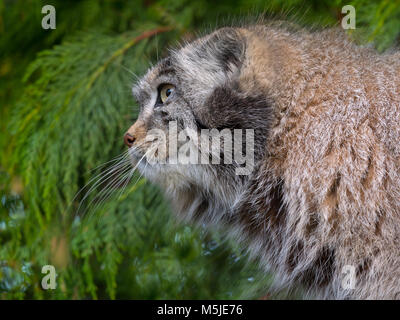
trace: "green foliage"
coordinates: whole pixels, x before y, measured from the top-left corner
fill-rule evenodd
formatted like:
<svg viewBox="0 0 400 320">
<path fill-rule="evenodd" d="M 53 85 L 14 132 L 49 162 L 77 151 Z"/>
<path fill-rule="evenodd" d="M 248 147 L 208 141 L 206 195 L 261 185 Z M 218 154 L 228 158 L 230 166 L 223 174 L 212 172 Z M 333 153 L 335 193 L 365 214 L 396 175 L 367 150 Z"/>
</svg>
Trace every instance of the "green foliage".
<svg viewBox="0 0 400 320">
<path fill-rule="evenodd" d="M 136 117 L 137 109 L 130 93 L 136 75 L 142 75 L 149 65 L 180 39 L 202 30 L 245 15 L 259 15 L 266 10 L 271 16 L 293 15 L 304 24 L 333 25 L 338 22 L 344 1 L 272 1 L 266 8 L 263 1 L 228 0 L 220 1 L 135 1 L 18 1 L 0 0 L 0 118 L 0 147 L 3 151 L 0 157 L 0 297 L 45 299 L 118 298 L 158 299 L 257 298 L 267 293 L 271 277 L 263 275 L 253 260 L 249 262 L 242 248 L 219 235 L 217 230 L 208 231 L 178 224 L 173 218 L 159 191 L 139 176 L 135 176 L 124 192 L 118 190 L 99 206 L 90 206 L 101 189 L 101 183 L 84 199 L 87 188 L 77 194 L 94 177 L 110 166 L 100 166 L 123 152 L 122 135 Z M 399 4 L 393 1 L 372 2 L 360 0 L 351 2 L 357 9 L 357 29 L 354 36 L 364 42 L 374 41 L 379 50 L 387 49 L 399 36 Z M 46 291 L 41 288 L 41 267 L 47 264 L 55 265 L 58 274 L 56 291 Z M 57 30 L 41 30 L 41 9 L 44 4 L 53 4 L 57 11 Z M 82 211 L 76 212 L 81 203 Z"/>
<path fill-rule="evenodd" d="M 358 1 L 353 1 L 350 3 L 357 8 L 357 27 L 363 31 L 360 34 L 361 42 L 373 42 L 379 51 L 383 51 L 389 48 L 395 44 L 398 45 L 398 42 L 400 34 L 400 0 L 390 0 L 376 1 L 360 0 Z"/>
</svg>

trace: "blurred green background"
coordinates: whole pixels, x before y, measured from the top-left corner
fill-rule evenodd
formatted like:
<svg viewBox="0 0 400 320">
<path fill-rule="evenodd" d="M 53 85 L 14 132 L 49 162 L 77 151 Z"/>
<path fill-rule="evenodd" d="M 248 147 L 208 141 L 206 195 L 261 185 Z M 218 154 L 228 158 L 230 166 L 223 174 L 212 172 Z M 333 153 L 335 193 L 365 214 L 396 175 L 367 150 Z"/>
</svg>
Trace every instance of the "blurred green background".
<svg viewBox="0 0 400 320">
<path fill-rule="evenodd" d="M 286 16 L 306 26 L 331 26 L 340 24 L 342 5 L 351 4 L 356 8 L 357 29 L 348 31 L 355 42 L 374 46 L 381 52 L 399 43 L 400 27 L 400 0 L 376 1 L 365 0 L 349 1 L 244 0 L 202 1 L 182 0 L 108 1 L 88 0 L 78 1 L 0 0 L 0 208 L 0 299 L 11 299 L 244 299 L 302 297 L 286 291 L 270 294 L 270 286 L 274 276 L 263 274 L 254 260 L 249 260 L 243 247 L 223 237 L 219 231 L 179 224 L 174 219 L 159 190 L 137 175 L 123 192 L 115 191 L 100 205 L 96 206 L 102 183 L 82 202 L 87 188 L 74 198 L 79 189 L 110 166 L 98 167 L 125 151 L 121 136 L 135 119 L 137 108 L 130 92 L 136 78 L 178 41 L 219 26 L 258 16 L 278 17 Z M 43 290 L 41 267 L 48 264 L 54 265 L 58 274 L 56 290 Z M 41 29 L 42 8 L 47 3 L 56 8 L 56 30 Z M 76 214 L 80 202 L 81 210 Z"/>
</svg>

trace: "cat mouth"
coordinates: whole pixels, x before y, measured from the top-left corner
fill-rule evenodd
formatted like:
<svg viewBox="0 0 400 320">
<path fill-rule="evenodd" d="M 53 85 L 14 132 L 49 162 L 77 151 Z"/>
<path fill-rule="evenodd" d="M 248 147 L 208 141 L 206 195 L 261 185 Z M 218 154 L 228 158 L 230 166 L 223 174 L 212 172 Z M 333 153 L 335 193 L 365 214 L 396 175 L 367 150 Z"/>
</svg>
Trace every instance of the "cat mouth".
<svg viewBox="0 0 400 320">
<path fill-rule="evenodd" d="M 146 153 L 134 146 L 128 149 L 129 157 L 132 167 L 133 167 L 139 170 L 140 171 L 145 170 L 143 169 L 149 165 L 149 163 L 147 160 Z"/>
</svg>

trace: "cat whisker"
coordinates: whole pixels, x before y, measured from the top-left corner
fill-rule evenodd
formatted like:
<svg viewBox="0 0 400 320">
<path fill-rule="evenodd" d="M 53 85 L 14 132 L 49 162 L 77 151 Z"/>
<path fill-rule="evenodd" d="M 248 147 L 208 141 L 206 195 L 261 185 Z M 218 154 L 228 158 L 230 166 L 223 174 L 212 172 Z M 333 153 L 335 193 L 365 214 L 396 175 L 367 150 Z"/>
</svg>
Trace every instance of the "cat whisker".
<svg viewBox="0 0 400 320">
<path fill-rule="evenodd" d="M 72 199 L 67 207 L 66 211 L 68 212 L 68 211 L 71 207 L 73 203 L 81 193 L 86 188 L 94 181 L 100 176 L 105 173 L 99 173 L 99 174 L 89 180 L 75 195 L 73 199 Z M 120 162 L 123 158 L 127 157 L 128 153 L 126 152 L 125 151 L 122 155 L 116 156 L 118 157 L 110 161 L 115 161 L 113 162 L 120 160 Z M 105 164 L 101 165 L 98 167 L 103 167 Z M 106 172 L 109 170 L 108 168 Z"/>
<path fill-rule="evenodd" d="M 100 177 L 91 187 L 87 192 L 84 197 L 81 201 L 78 208 L 76 213 L 78 214 L 80 210 L 80 209 L 84 202 L 93 190 L 101 183 L 105 181 L 107 177 L 118 170 L 125 170 L 125 168 L 129 165 L 130 167 L 130 163 L 127 158 L 128 157 L 124 157 L 124 158 L 114 165 L 111 168 L 107 169 L 105 173 L 101 173 L 94 178 L 94 179 L 100 176 Z"/>
<path fill-rule="evenodd" d="M 126 170 L 119 176 L 115 178 L 109 183 L 100 192 L 91 202 L 87 207 L 90 207 L 91 203 L 94 202 L 95 202 L 92 212 L 93 214 L 100 207 L 110 198 L 115 186 L 119 185 L 123 185 L 122 189 L 118 198 L 119 199 L 121 195 L 122 195 L 125 188 L 128 184 L 130 180 L 138 165 L 133 168 L 128 170 Z M 139 162 L 144 159 L 144 155 L 141 160 Z"/>
<path fill-rule="evenodd" d="M 140 77 L 134 72 L 125 66 L 121 64 L 122 67 L 132 75 L 134 76 L 135 80 L 136 81 L 140 80 Z"/>
<path fill-rule="evenodd" d="M 97 170 L 111 163 L 112 165 L 104 171 L 91 178 L 87 184 L 78 191 L 70 205 L 71 206 L 74 201 L 83 190 L 88 189 L 80 202 L 76 211 L 75 212 L 75 216 L 79 214 L 83 206 L 85 201 L 101 184 L 105 183 L 105 185 L 93 199 L 89 203 L 83 213 L 84 216 L 94 202 L 95 204 L 95 209 L 107 200 L 112 192 L 115 186 L 122 183 L 125 189 L 131 177 L 141 161 L 147 156 L 148 152 L 145 153 L 134 168 L 131 168 L 131 164 L 130 157 L 131 153 L 136 151 L 140 147 L 147 143 L 144 141 L 128 149 L 118 156 L 113 159 L 106 162 L 97 167 Z M 111 176 L 116 173 L 116 178 Z M 110 178 L 112 180 L 107 182 Z"/>
<path fill-rule="evenodd" d="M 121 182 L 120 177 L 121 179 L 121 175 L 124 176 L 131 170 L 132 170 L 130 166 L 128 167 L 123 169 L 121 173 L 115 177 L 109 182 L 106 185 L 90 202 L 85 210 L 83 214 L 84 215 L 88 212 L 92 204 L 94 204 L 94 208 L 91 212 L 95 212 L 99 204 L 104 200 L 112 193 L 113 189 L 116 185 Z"/>
<path fill-rule="evenodd" d="M 131 175 L 132 177 L 133 173 L 136 169 L 140 163 L 144 158 L 146 156 L 151 152 L 153 151 L 150 146 L 150 148 L 149 149 L 139 161 L 138 163 L 133 170 Z M 148 162 L 146 162 L 144 170 L 143 170 L 139 177 L 136 181 L 133 186 L 135 186 L 141 178 L 143 176 L 143 172 L 145 172 L 146 168 L 147 168 Z M 118 198 L 119 200 L 122 195 L 124 191 L 124 188 L 121 193 Z M 127 184 L 123 187 L 126 188 Z M 131 178 L 130 176 L 129 180 Z"/>
<path fill-rule="evenodd" d="M 129 183 L 130 178 L 133 174 L 141 162 L 147 155 L 149 152 L 148 150 L 141 158 L 135 166 L 134 168 L 130 168 L 129 170 L 123 169 L 123 171 L 120 175 L 116 177 L 104 187 L 94 199 L 89 203 L 88 207 L 90 207 L 91 203 L 100 197 L 102 197 L 95 205 L 93 212 L 95 212 L 98 207 L 102 204 L 109 198 L 112 193 L 114 187 L 117 185 L 122 183 L 124 185 L 128 183 Z"/>
<path fill-rule="evenodd" d="M 99 169 L 107 165 L 108 164 L 115 162 L 127 156 L 129 150 L 127 150 L 123 152 L 123 153 L 116 157 L 95 167 L 95 168 L 89 170 L 89 172 L 91 172 L 97 169 Z"/>
</svg>

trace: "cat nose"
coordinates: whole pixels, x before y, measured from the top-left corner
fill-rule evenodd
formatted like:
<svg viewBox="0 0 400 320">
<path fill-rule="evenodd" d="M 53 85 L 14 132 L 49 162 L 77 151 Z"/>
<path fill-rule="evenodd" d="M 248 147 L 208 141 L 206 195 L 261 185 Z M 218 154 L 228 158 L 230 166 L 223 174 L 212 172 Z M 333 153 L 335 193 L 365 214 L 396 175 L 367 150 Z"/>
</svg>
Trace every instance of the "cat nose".
<svg viewBox="0 0 400 320">
<path fill-rule="evenodd" d="M 124 142 L 126 146 L 131 147 L 132 147 L 133 144 L 135 140 L 135 137 L 130 134 L 127 132 L 126 134 L 125 132 L 124 138 Z"/>
<path fill-rule="evenodd" d="M 143 120 L 137 120 L 126 132 L 124 136 L 124 142 L 128 147 L 132 147 L 136 142 L 136 144 L 145 138 L 147 132 L 146 130 L 146 126 Z"/>
</svg>

